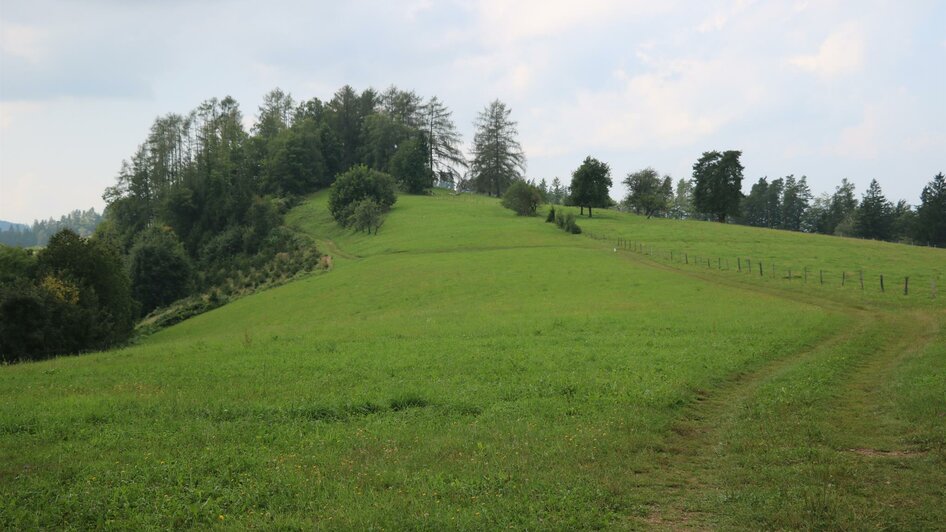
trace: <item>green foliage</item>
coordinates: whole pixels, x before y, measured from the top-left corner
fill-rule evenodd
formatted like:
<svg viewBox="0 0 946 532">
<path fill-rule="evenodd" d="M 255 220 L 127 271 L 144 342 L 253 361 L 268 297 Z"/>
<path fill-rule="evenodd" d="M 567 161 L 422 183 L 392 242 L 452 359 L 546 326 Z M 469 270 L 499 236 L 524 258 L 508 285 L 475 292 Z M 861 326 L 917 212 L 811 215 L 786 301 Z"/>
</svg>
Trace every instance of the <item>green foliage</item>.
<svg viewBox="0 0 946 532">
<path fill-rule="evenodd" d="M 658 173 L 651 167 L 628 175 L 624 181 L 628 193 L 624 201 L 625 206 L 638 214 L 645 214 L 648 218 L 665 213 L 669 209 L 673 194 L 672 181 L 670 176 L 666 176 L 661 180 Z"/>
<path fill-rule="evenodd" d="M 943 173 L 938 173 L 924 188 L 921 194 L 921 205 L 917 208 L 916 233 L 917 240 L 923 243 L 946 247 L 946 178 Z"/>
<path fill-rule="evenodd" d="M 587 206 L 589 218 L 592 216 L 592 207 L 605 208 L 611 206 L 612 202 L 609 195 L 609 189 L 612 184 L 610 176 L 610 168 L 607 164 L 588 156 L 579 167 L 573 172 L 570 190 L 573 204 L 580 207 L 582 213 Z"/>
<path fill-rule="evenodd" d="M 356 202 L 349 223 L 355 230 L 376 234 L 383 223 L 384 219 L 384 210 L 380 204 L 372 197 L 367 197 Z"/>
<path fill-rule="evenodd" d="M 542 201 L 541 193 L 536 187 L 520 179 L 515 181 L 508 187 L 503 195 L 501 202 L 502 206 L 514 211 L 518 216 L 535 216 L 537 208 Z"/>
<path fill-rule="evenodd" d="M 401 189 L 410 194 L 421 194 L 427 192 L 433 185 L 434 174 L 429 169 L 427 157 L 428 149 L 422 138 L 405 139 L 391 158 L 389 167 L 391 175 L 395 178 L 400 185 Z"/>
<path fill-rule="evenodd" d="M 546 218 L 546 223 L 555 223 L 556 219 L 556 211 L 554 207 L 550 208 L 548 214 Z"/>
<path fill-rule="evenodd" d="M 856 235 L 863 238 L 882 240 L 888 240 L 891 236 L 891 231 L 893 219 L 893 206 L 883 194 L 879 184 L 876 180 L 872 180 L 870 186 L 863 196 L 855 215 L 854 230 Z"/>
<path fill-rule="evenodd" d="M 387 211 L 396 201 L 395 184 L 394 180 L 390 175 L 371 169 L 364 165 L 358 165 L 339 175 L 330 189 L 329 196 L 329 210 L 336 222 L 343 226 L 348 226 L 352 221 L 352 216 L 358 202 L 367 198 L 373 199 L 380 206 L 383 211 Z"/>
<path fill-rule="evenodd" d="M 28 279 L 33 277 L 33 273 L 36 265 L 36 257 L 34 251 L 0 244 L 0 284 L 7 283 L 11 283 L 19 279 Z"/>
<path fill-rule="evenodd" d="M 741 185 L 743 177 L 743 167 L 739 160 L 741 151 L 726 151 L 721 153 L 717 151 L 703 152 L 703 154 L 693 167 L 694 192 L 693 190 L 694 207 L 700 212 L 712 216 L 719 222 L 725 222 L 728 216 L 735 216 L 739 214 L 739 206 L 742 195 L 741 190 Z"/>
<path fill-rule="evenodd" d="M 142 314 L 146 314 L 157 308 L 168 304 L 189 294 L 193 284 L 193 268 L 191 262 L 179 240 L 170 228 L 153 228 L 140 234 L 130 253 L 129 264 L 132 295 L 140 304 Z"/>
<path fill-rule="evenodd" d="M 555 214 L 555 223 L 559 228 L 568 233 L 575 234 L 581 234 L 581 229 L 577 223 L 576 217 L 574 213 L 566 212 L 560 208 Z"/>
<path fill-rule="evenodd" d="M 47 247 L 37 255 L 35 262 L 18 255 L 13 255 L 0 286 L 0 360 L 11 361 L 40 358 L 92 349 L 101 349 L 123 342 L 130 334 L 137 307 L 132 298 L 128 276 L 116 251 L 99 240 L 83 238 L 65 228 L 51 238 Z"/>
<path fill-rule="evenodd" d="M 511 110 L 502 101 L 494 100 L 479 114 L 475 124 L 476 130 L 473 142 L 473 159 L 470 167 L 472 184 L 476 191 L 500 197 L 514 181 L 521 179 L 526 166 L 525 156 L 517 139 L 518 134 L 517 123 L 510 119 Z"/>
</svg>

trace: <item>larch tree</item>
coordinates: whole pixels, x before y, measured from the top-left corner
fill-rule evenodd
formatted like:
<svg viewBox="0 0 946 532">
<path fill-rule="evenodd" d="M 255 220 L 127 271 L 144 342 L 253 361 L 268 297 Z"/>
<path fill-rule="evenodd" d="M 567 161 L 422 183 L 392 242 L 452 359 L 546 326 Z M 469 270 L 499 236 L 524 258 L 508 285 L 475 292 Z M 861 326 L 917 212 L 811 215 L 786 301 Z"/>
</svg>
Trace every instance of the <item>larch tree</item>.
<svg viewBox="0 0 946 532">
<path fill-rule="evenodd" d="M 518 132 L 516 122 L 510 119 L 511 110 L 501 101 L 495 99 L 479 115 L 475 123 L 476 130 L 473 143 L 473 158 L 471 166 L 471 177 L 475 190 L 499 197 L 514 180 L 521 179 L 526 167 L 525 156 L 517 139 Z"/>
<path fill-rule="evenodd" d="M 458 183 L 462 180 L 462 171 L 468 168 L 468 164 L 460 149 L 461 138 L 452 119 L 452 112 L 435 96 L 418 109 L 420 121 L 419 127 L 426 138 L 427 156 L 427 164 L 430 171 L 437 180 Z"/>
</svg>

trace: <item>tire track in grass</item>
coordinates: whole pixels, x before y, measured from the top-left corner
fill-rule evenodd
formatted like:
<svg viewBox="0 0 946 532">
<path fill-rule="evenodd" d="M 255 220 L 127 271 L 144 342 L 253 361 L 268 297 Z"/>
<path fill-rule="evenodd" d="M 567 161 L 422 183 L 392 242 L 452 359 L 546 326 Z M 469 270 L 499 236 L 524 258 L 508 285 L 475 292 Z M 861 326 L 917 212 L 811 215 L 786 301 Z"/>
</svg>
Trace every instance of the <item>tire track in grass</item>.
<svg viewBox="0 0 946 532">
<path fill-rule="evenodd" d="M 938 517 L 925 515 L 923 503 L 908 508 L 904 500 L 916 496 L 935 507 L 938 486 L 945 478 L 934 463 L 908 464 L 925 458 L 926 450 L 906 445 L 904 422 L 894 418 L 884 382 L 906 361 L 929 346 L 936 338 L 941 324 L 935 312 L 920 310 L 884 311 L 802 293 L 740 283 L 734 280 L 679 269 L 629 254 L 621 255 L 636 262 L 717 284 L 809 304 L 855 317 L 848 325 L 808 349 L 770 362 L 750 373 L 738 375 L 715 391 L 701 394 L 672 429 L 666 453 L 661 456 L 654 471 L 644 474 L 660 485 L 652 511 L 640 524 L 662 529 L 763 528 L 935 528 Z"/>
</svg>

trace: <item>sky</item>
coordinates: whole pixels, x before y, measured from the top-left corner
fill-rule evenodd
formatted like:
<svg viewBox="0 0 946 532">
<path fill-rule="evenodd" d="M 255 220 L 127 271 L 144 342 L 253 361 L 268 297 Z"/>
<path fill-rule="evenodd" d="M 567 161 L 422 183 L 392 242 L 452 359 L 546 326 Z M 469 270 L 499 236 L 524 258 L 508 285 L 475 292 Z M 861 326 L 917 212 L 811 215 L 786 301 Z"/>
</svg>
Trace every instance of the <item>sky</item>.
<svg viewBox="0 0 946 532">
<path fill-rule="evenodd" d="M 527 178 L 569 181 L 571 173 L 588 154 L 611 164 L 614 199 L 623 198 L 626 174 L 649 166 L 676 179 L 691 177 L 693 164 L 706 150 L 742 150 L 746 192 L 759 177 L 806 176 L 814 193 L 832 191 L 842 178 L 852 179 L 860 195 L 876 177 L 889 199 L 918 203 L 921 189 L 946 164 L 946 1 L 642 1 L 632 0 L 332 1 L 102 0 L 65 2 L 2 0 L 0 4 L 0 219 L 27 223 L 82 208 L 103 209 L 102 194 L 160 114 L 188 112 L 205 99 L 230 95 L 238 100 L 249 128 L 264 94 L 278 86 L 298 99 L 329 99 L 340 86 L 410 89 L 425 97 L 436 95 L 449 107 L 466 142 L 472 139 L 475 116 L 497 97 L 511 107 L 528 163 Z"/>
</svg>

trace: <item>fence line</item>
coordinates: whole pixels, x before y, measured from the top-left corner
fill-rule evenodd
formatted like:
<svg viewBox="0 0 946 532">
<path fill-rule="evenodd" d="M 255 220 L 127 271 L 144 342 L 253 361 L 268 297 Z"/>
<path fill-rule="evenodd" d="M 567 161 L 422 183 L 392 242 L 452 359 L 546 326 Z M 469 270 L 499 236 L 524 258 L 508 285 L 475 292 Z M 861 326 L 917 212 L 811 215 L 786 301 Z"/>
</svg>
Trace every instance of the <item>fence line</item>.
<svg viewBox="0 0 946 532">
<path fill-rule="evenodd" d="M 595 240 L 613 242 L 615 251 L 620 250 L 629 252 L 674 264 L 691 265 L 713 269 L 713 262 L 715 261 L 716 270 L 752 274 L 754 270 L 752 257 L 735 257 L 736 269 L 731 269 L 729 259 L 720 256 L 710 257 L 695 255 L 691 257 L 688 250 L 660 249 L 651 244 L 619 237 L 612 237 L 585 231 L 585 235 Z M 826 275 L 830 271 L 818 268 L 817 286 L 809 282 L 809 266 L 805 265 L 798 277 L 804 286 L 822 287 L 826 285 Z M 871 293 L 870 277 L 865 275 L 864 269 L 859 269 L 854 287 L 863 293 Z M 771 278 L 786 280 L 790 283 L 794 277 L 791 267 L 786 268 L 784 277 L 779 273 L 776 263 L 772 261 L 769 268 Z M 940 272 L 935 270 L 931 275 L 929 298 L 934 301 L 937 297 L 937 289 Z M 880 282 L 876 286 L 879 291 L 874 293 L 886 293 L 885 275 L 881 272 L 876 279 Z M 903 277 L 903 297 L 910 297 L 910 274 Z M 766 278 L 764 261 L 756 258 L 755 263 L 760 278 Z M 849 271 L 841 269 L 840 276 L 840 287 L 847 289 Z M 923 289 L 913 291 L 913 295 L 919 294 Z"/>
</svg>

